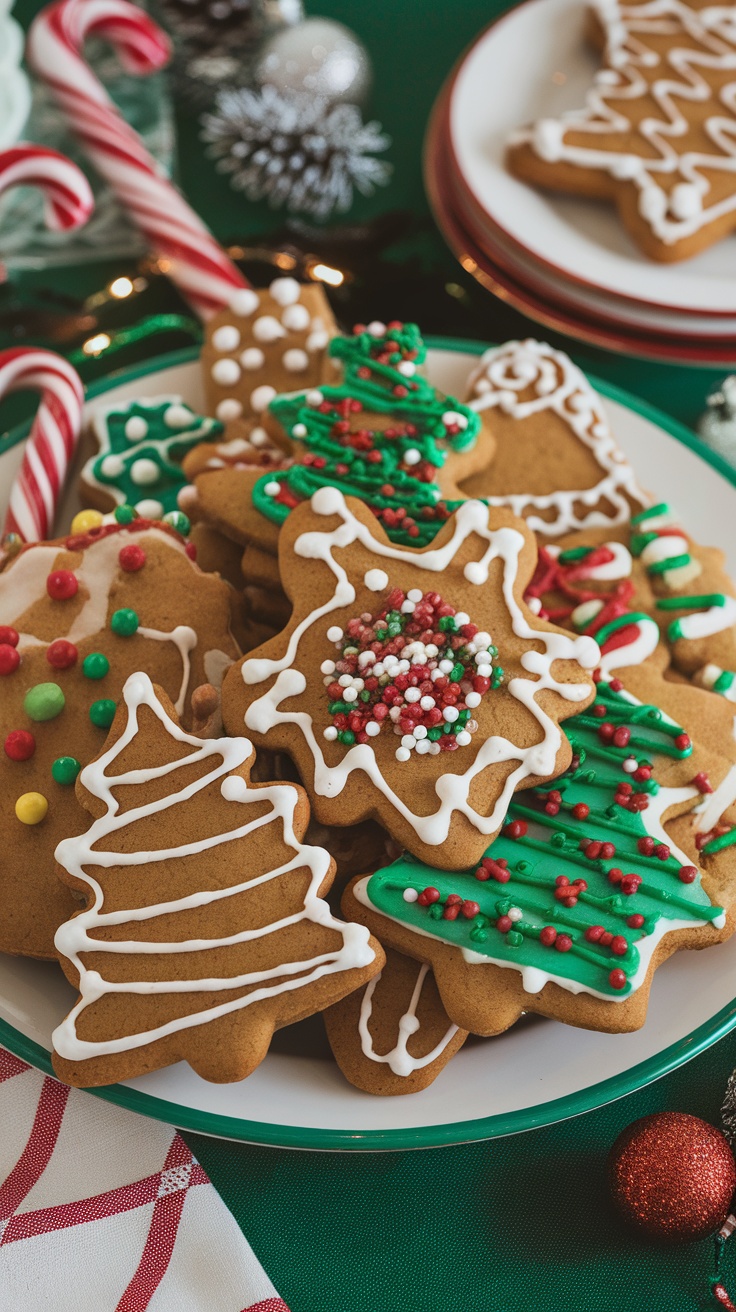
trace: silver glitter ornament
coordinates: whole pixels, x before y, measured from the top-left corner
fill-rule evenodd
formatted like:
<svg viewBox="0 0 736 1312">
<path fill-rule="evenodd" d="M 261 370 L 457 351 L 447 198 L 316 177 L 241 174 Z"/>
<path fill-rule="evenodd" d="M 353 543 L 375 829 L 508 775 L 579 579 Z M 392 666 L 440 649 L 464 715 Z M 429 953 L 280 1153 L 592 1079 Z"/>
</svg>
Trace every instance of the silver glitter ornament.
<svg viewBox="0 0 736 1312">
<path fill-rule="evenodd" d="M 697 430 L 701 439 L 709 448 L 723 457 L 730 464 L 736 467 L 736 375 L 728 375 L 721 383 L 717 389 L 708 396 L 706 401 L 707 409 L 698 421 Z"/>
<path fill-rule="evenodd" d="M 344 102 L 361 105 L 368 95 L 371 81 L 371 69 L 367 52 L 356 36 L 345 25 L 323 18 L 312 18 L 279 31 L 264 44 L 256 69 L 256 80 L 262 84 L 273 86 L 280 94 L 305 93 L 331 103 Z"/>
</svg>

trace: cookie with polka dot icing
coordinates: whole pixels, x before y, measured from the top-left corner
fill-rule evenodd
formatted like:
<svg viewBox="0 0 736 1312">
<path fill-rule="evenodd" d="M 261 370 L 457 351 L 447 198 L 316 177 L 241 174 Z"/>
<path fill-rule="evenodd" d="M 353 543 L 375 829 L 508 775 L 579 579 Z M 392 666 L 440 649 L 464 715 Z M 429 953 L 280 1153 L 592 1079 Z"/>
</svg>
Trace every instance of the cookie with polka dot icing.
<svg viewBox="0 0 736 1312">
<path fill-rule="evenodd" d="M 596 702 L 564 725 L 574 751 L 568 770 L 554 781 L 512 798 L 504 828 L 477 865 L 463 872 L 439 871 L 407 854 L 370 876 L 353 881 L 343 898 L 343 912 L 359 919 L 388 946 L 431 965 L 450 1020 L 474 1033 L 492 1035 L 503 1030 L 528 1011 L 584 1027 L 620 1033 L 643 1025 L 655 968 L 677 949 L 706 947 L 730 936 L 736 920 L 736 764 L 732 720 L 725 703 L 691 686 L 668 682 L 650 661 L 619 676 L 599 674 Z"/>
<path fill-rule="evenodd" d="M 290 277 L 279 277 L 265 290 L 239 289 L 228 306 L 208 321 L 202 356 L 205 391 L 208 411 L 224 423 L 260 417 L 276 394 L 316 385 L 323 380 L 326 363 L 326 348 L 336 329 L 334 318 L 322 286 L 315 284 L 302 285 Z"/>
<path fill-rule="evenodd" d="M 215 420 L 197 415 L 179 396 L 169 395 L 96 408 L 90 429 L 98 447 L 97 453 L 86 461 L 81 474 L 80 491 L 83 504 L 109 513 L 119 505 L 133 505 L 141 517 L 155 520 L 178 509 L 178 495 L 188 482 L 182 466 L 187 453 L 217 440 L 223 433 L 223 425 Z"/>
<path fill-rule="evenodd" d="M 449 1020 L 429 966 L 388 948 L 383 970 L 364 987 L 324 1011 L 324 1021 L 333 1054 L 344 1075 L 355 1087 L 373 1094 L 389 1096 L 418 1092 L 430 1085 L 465 1042 L 468 1033 Z"/>
<path fill-rule="evenodd" d="M 558 192 L 608 200 L 616 206 L 622 224 L 639 249 L 654 260 L 670 262 L 692 257 L 736 228 L 736 182 L 733 141 L 736 124 L 736 17 L 732 5 L 699 0 L 595 0 L 589 15 L 588 32 L 604 57 L 581 109 L 571 109 L 559 118 L 545 117 L 512 133 L 507 154 L 508 169 L 521 179 Z"/>
<path fill-rule="evenodd" d="M 77 785 L 83 830 L 59 843 L 56 855 L 66 883 L 85 905 L 56 931 L 56 945 L 64 971 L 79 993 L 78 1002 L 53 1033 L 53 1065 L 61 1080 L 86 1087 L 107 1084 L 184 1060 L 202 1077 L 219 1082 L 245 1079 L 264 1058 L 274 1031 L 317 1012 L 368 981 L 383 966 L 383 951 L 363 927 L 336 919 L 325 900 L 335 867 L 325 849 L 303 842 L 310 810 L 303 790 L 292 783 L 252 783 L 249 774 L 255 751 L 246 737 L 196 737 L 183 730 L 172 702 L 141 672 L 125 682 L 119 709 L 101 753 L 81 771 Z"/>
<path fill-rule="evenodd" d="M 74 797 L 75 774 L 100 751 L 127 676 L 143 667 L 170 693 L 186 723 L 190 723 L 190 698 L 200 684 L 220 685 L 225 669 L 240 653 L 231 631 L 233 591 L 223 580 L 202 572 L 189 556 L 186 541 L 168 525 L 139 521 L 128 507 L 116 512 L 128 521 L 103 524 L 100 512 L 82 511 L 67 538 L 25 546 L 0 573 L 0 640 L 2 825 L 7 842 L 0 864 L 0 950 L 37 957 L 53 957 L 53 934 L 72 909 L 71 894 L 58 880 L 53 854 L 58 841 L 84 827 Z"/>
<path fill-rule="evenodd" d="M 511 341 L 485 352 L 468 378 L 466 405 L 485 418 L 495 440 L 495 454 L 482 470 L 459 484 L 458 495 L 484 498 L 490 505 L 507 507 L 523 517 L 541 540 L 553 540 L 579 529 L 625 540 L 630 516 L 648 504 L 649 498 L 639 487 L 634 470 L 618 446 L 607 418 L 602 400 L 581 371 L 566 354 L 534 339 Z"/>
<path fill-rule="evenodd" d="M 345 825 L 376 818 L 395 840 L 431 863 L 460 868 L 481 854 L 500 827 L 513 792 L 559 774 L 570 760 L 570 747 L 559 725 L 595 695 L 590 672 L 600 658 L 597 644 L 535 619 L 521 600 L 537 557 L 533 534 L 507 511 L 491 511 L 479 502 L 465 502 L 428 547 L 419 550 L 391 542 L 367 506 L 325 487 L 288 517 L 278 542 L 281 579 L 294 608 L 285 631 L 228 671 L 223 690 L 223 720 L 230 734 L 246 729 L 256 743 L 289 753 L 297 766 L 317 819 L 326 825 Z"/>
</svg>

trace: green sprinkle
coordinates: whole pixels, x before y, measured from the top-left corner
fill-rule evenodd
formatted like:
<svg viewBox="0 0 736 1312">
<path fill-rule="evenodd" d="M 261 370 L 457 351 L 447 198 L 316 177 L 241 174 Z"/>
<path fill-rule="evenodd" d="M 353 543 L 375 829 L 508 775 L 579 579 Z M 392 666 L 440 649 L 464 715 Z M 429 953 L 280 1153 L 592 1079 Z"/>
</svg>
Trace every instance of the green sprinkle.
<svg viewBox="0 0 736 1312">
<path fill-rule="evenodd" d="M 435 726 L 430 728 L 427 735 L 428 739 L 432 741 L 437 741 L 442 735 L 443 731 L 441 726 Z"/>
<path fill-rule="evenodd" d="M 28 691 L 24 700 L 24 710 L 31 720 L 39 722 L 50 720 L 59 715 L 65 706 L 65 696 L 59 685 L 52 682 L 37 684 Z"/>
<path fill-rule="evenodd" d="M 98 727 L 108 729 L 112 723 L 115 715 L 116 707 L 116 703 L 110 699 L 100 699 L 92 704 L 89 709 L 89 716 L 92 723 Z"/>
<path fill-rule="evenodd" d="M 123 608 L 114 612 L 111 618 L 110 625 L 112 631 L 118 635 L 127 637 L 135 634 L 139 626 L 139 618 L 135 611 L 127 608 Z"/>
<path fill-rule="evenodd" d="M 343 730 L 338 733 L 338 740 L 345 745 L 352 745 L 355 741 L 355 735 L 353 731 L 349 730 Z"/>
<path fill-rule="evenodd" d="M 465 676 L 465 670 L 462 663 L 456 663 L 449 675 L 450 682 L 458 682 Z"/>
<path fill-rule="evenodd" d="M 70 785 L 74 783 L 81 768 L 81 763 L 73 757 L 67 756 L 56 758 L 51 767 L 51 773 L 55 782 L 61 785 Z"/>
<path fill-rule="evenodd" d="M 505 936 L 505 940 L 508 945 L 512 947 L 517 947 L 522 945 L 524 940 L 523 934 L 518 931 L 510 930 Z"/>
<path fill-rule="evenodd" d="M 108 659 L 102 652 L 95 652 L 89 654 L 84 660 L 82 666 L 83 673 L 87 678 L 95 680 L 101 679 L 109 672 L 110 664 Z"/>
<path fill-rule="evenodd" d="M 453 633 L 457 631 L 457 625 L 453 616 L 444 616 L 440 618 L 438 625 L 439 630 L 443 632 L 451 632 Z"/>
<path fill-rule="evenodd" d="M 117 507 L 114 512 L 115 521 L 120 524 L 129 524 L 135 520 L 138 516 L 136 510 L 131 506 L 126 504 Z"/>
</svg>

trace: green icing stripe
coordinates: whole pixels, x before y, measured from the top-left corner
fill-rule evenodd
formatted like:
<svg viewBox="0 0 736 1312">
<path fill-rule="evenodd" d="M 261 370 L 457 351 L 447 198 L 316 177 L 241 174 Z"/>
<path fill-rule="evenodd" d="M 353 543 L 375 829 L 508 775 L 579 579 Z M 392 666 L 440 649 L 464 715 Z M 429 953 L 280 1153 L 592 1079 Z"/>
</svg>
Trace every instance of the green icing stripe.
<svg viewBox="0 0 736 1312">
<path fill-rule="evenodd" d="M 588 712 L 567 721 L 565 728 L 574 750 L 573 764 L 564 776 L 512 803 L 508 819 L 527 830 L 515 839 L 507 827 L 486 852 L 488 859 L 509 869 L 509 882 L 477 879 L 474 871 L 441 872 L 407 855 L 370 877 L 366 895 L 378 911 L 453 945 L 522 969 L 532 967 L 615 999 L 629 994 L 642 961 L 637 945 L 666 920 L 711 922 L 723 913 L 709 902 L 698 877 L 690 884 L 679 879 L 680 861 L 672 854 L 660 860 L 646 828 L 646 810 L 628 808 L 646 805 L 660 790 L 655 777 L 637 782 L 620 767 L 636 744 L 648 750 L 635 753 L 640 765 L 664 753 L 684 760 L 692 749 L 673 744 L 684 731 L 654 706 L 639 704 L 601 683 L 595 705 L 606 708 L 602 718 Z M 599 730 L 604 723 L 639 729 L 622 748 L 601 740 Z M 584 933 L 593 925 L 626 943 L 626 952 L 618 956 L 609 946 L 587 940 Z M 421 892 L 426 888 L 437 888 L 441 899 L 430 907 L 403 899 L 404 889 Z M 573 889 L 576 878 L 586 882 L 569 907 L 554 894 L 559 876 Z M 614 855 L 589 859 L 583 849 L 590 840 L 614 843 Z M 473 914 L 444 919 L 444 905 L 454 893 Z M 540 936 L 545 926 L 570 939 L 567 952 L 542 942 Z M 630 893 L 611 871 L 642 880 L 636 890 Z M 498 918 L 511 914 L 516 917 L 510 930 L 497 927 Z M 613 987 L 610 974 L 618 969 L 624 972 L 624 987 Z M 633 788 L 624 807 L 616 801 L 621 786 Z M 573 807 L 588 807 L 588 814 L 573 815 Z M 642 925 L 628 923 L 630 916 L 643 917 Z"/>
<path fill-rule="evenodd" d="M 736 844 L 736 827 L 732 827 L 729 831 L 712 840 L 705 845 L 702 850 L 705 855 L 710 855 L 715 854 L 726 848 Z"/>
<path fill-rule="evenodd" d="M 666 573 L 685 566 L 690 563 L 691 559 L 690 554 L 684 553 L 679 555 L 670 557 L 665 560 L 654 562 L 646 566 L 647 572 L 653 575 L 658 575 Z"/>
<path fill-rule="evenodd" d="M 631 516 L 631 524 L 634 525 L 644 524 L 649 518 L 654 518 L 671 513 L 671 509 L 668 503 L 664 502 L 660 502 L 655 505 L 635 514 Z"/>
<path fill-rule="evenodd" d="M 719 676 L 713 685 L 712 690 L 720 694 L 725 694 L 732 688 L 736 679 L 736 673 L 729 671 L 723 671 Z"/>
</svg>

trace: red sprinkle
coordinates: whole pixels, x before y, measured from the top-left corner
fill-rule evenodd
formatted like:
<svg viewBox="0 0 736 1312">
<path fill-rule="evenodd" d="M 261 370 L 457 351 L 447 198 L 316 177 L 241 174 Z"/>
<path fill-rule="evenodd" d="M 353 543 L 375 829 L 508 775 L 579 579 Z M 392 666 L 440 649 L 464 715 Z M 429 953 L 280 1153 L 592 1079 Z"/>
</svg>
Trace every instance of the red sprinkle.
<svg viewBox="0 0 736 1312">
<path fill-rule="evenodd" d="M 612 987 L 618 990 L 623 989 L 626 985 L 627 982 L 625 972 L 619 968 L 614 968 L 609 975 L 609 982 Z"/>
<path fill-rule="evenodd" d="M 146 561 L 146 554 L 142 547 L 135 543 L 131 543 L 121 548 L 118 556 L 118 560 L 121 568 L 126 572 L 137 572 L 143 567 Z"/>
<path fill-rule="evenodd" d="M 629 927 L 636 929 L 641 928 L 644 923 L 644 915 L 637 913 L 628 917 L 626 922 Z"/>
<path fill-rule="evenodd" d="M 681 882 L 688 884 L 694 882 L 697 877 L 698 872 L 696 867 L 691 865 L 681 867 L 678 872 L 678 876 Z"/>
<path fill-rule="evenodd" d="M 12 760 L 18 762 L 28 760 L 33 756 L 35 749 L 35 740 L 32 734 L 25 730 L 16 730 L 10 732 L 5 739 L 4 748 L 6 755 Z"/>
<path fill-rule="evenodd" d="M 19 640 L 19 635 L 16 630 L 9 626 L 2 625 L 0 628 L 0 643 L 9 645 L 12 647 L 17 647 Z"/>
<path fill-rule="evenodd" d="M 443 910 L 443 919 L 448 920 L 456 920 L 460 912 L 460 905 L 457 903 L 450 903 L 448 898 L 448 901 Z"/>
<path fill-rule="evenodd" d="M 440 897 L 440 893 L 438 889 L 430 885 L 420 893 L 417 900 L 418 904 L 424 906 L 428 906 L 437 902 Z"/>
<path fill-rule="evenodd" d="M 552 926 L 546 926 L 540 930 L 540 942 L 546 946 L 553 946 L 557 938 L 557 930 Z"/>
<path fill-rule="evenodd" d="M 570 950 L 572 946 L 572 938 L 568 935 L 563 933 L 558 935 L 554 945 L 557 950 L 562 952 L 566 952 Z"/>
<path fill-rule="evenodd" d="M 513 927 L 513 922 L 508 915 L 501 915 L 496 922 L 496 927 L 501 932 L 505 934 Z"/>
<path fill-rule="evenodd" d="M 15 647 L 7 643 L 0 643 L 0 676 L 8 675 L 14 672 L 20 663 L 20 655 Z"/>
<path fill-rule="evenodd" d="M 468 919 L 472 919 L 480 913 L 480 906 L 476 901 L 470 900 L 466 900 L 462 902 L 460 909 L 463 916 Z"/>
<path fill-rule="evenodd" d="M 617 935 L 612 938 L 610 946 L 611 951 L 616 955 L 623 956 L 628 952 L 628 943 L 626 938 L 621 935 Z"/>
<path fill-rule="evenodd" d="M 608 870 L 608 878 L 610 883 L 617 885 L 621 883 L 623 879 L 623 871 L 619 868 L 615 867 Z"/>
<path fill-rule="evenodd" d="M 654 851 L 655 844 L 653 838 L 647 836 L 638 839 L 637 844 L 638 851 L 645 856 L 651 856 Z"/>
<path fill-rule="evenodd" d="M 503 829 L 504 836 L 514 839 L 518 839 L 526 835 L 528 827 L 526 821 L 522 820 L 514 820 Z"/>
<path fill-rule="evenodd" d="M 658 844 L 654 850 L 654 854 L 657 859 L 664 861 L 670 858 L 670 848 L 665 844 Z"/>
<path fill-rule="evenodd" d="M 702 794 L 708 794 L 714 791 L 707 774 L 704 772 L 700 772 L 695 775 L 691 782 L 698 790 Z"/>
<path fill-rule="evenodd" d="M 677 749 L 681 751 L 686 751 L 691 745 L 691 741 L 688 735 L 684 733 L 682 733 L 675 738 L 674 742 Z"/>
<path fill-rule="evenodd" d="M 594 925 L 587 928 L 585 932 L 585 939 L 589 942 L 595 943 L 600 940 L 605 931 L 603 926 L 598 925 Z"/>
<path fill-rule="evenodd" d="M 51 643 L 46 652 L 46 658 L 49 664 L 55 669 L 62 670 L 72 667 L 78 659 L 78 651 L 74 644 L 64 639 L 58 639 Z"/>
<path fill-rule="evenodd" d="M 589 806 L 587 804 L 580 802 L 573 806 L 571 814 L 577 820 L 584 820 L 588 817 L 590 810 Z"/>
<path fill-rule="evenodd" d="M 74 597 L 78 590 L 78 580 L 72 571 L 67 570 L 52 571 L 48 576 L 46 584 L 48 595 L 54 600 L 68 600 Z"/>
</svg>

